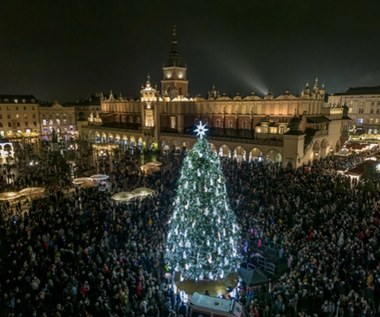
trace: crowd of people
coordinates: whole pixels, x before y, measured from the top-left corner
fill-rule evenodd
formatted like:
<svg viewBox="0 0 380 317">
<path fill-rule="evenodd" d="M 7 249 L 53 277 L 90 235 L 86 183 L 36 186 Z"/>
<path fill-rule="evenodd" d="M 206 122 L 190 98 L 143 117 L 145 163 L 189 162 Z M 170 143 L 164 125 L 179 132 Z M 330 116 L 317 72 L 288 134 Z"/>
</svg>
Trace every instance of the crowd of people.
<svg viewBox="0 0 380 317">
<path fill-rule="evenodd" d="M 163 254 L 167 230 L 167 223 L 172 211 L 175 190 L 183 157 L 179 155 L 160 156 L 161 172 L 149 175 L 131 171 L 138 168 L 138 160 L 133 157 L 113 163 L 114 171 L 109 171 L 111 191 L 99 191 L 96 187 L 88 189 L 77 188 L 69 194 L 64 190 L 71 180 L 64 178 L 63 183 L 49 188 L 47 197 L 33 201 L 28 210 L 19 210 L 21 217 L 10 217 L 1 224 L 0 303 L 4 316 L 149 316 L 160 317 L 186 315 L 187 307 L 174 292 L 166 274 Z M 334 172 L 334 168 L 357 164 L 362 158 L 358 156 L 346 158 L 332 156 L 315 162 L 309 168 L 289 169 L 267 161 L 241 162 L 224 158 L 222 163 L 231 204 L 236 213 L 242 232 L 253 241 L 260 241 L 260 246 L 273 242 L 281 244 L 282 256 L 287 260 L 288 271 L 267 284 L 256 288 L 241 283 L 237 298 L 244 306 L 248 316 L 378 316 L 380 312 L 380 253 L 379 242 L 380 184 L 377 176 L 368 176 L 366 180 L 353 184 L 350 179 Z M 130 189 L 144 185 L 157 191 L 154 196 L 121 204 L 111 200 L 112 192 Z M 21 184 L 29 185 L 27 178 Z M 246 256 L 249 261 L 249 249 Z"/>
<path fill-rule="evenodd" d="M 247 303 L 251 316 L 298 316 L 306 313 L 321 316 L 378 316 L 380 312 L 380 262 L 379 227 L 380 221 L 379 176 L 374 174 L 357 183 L 351 181 L 350 177 L 332 172 L 332 167 L 349 167 L 354 163 L 359 163 L 363 158 L 357 155 L 349 158 L 344 158 L 333 156 L 313 163 L 312 167 L 295 169 L 284 169 L 280 165 L 243 163 L 237 164 L 226 164 L 225 173 L 229 181 L 229 192 L 233 207 L 236 211 L 244 232 L 249 232 L 253 241 L 259 241 L 261 246 L 275 241 L 282 246 L 283 256 L 287 259 L 289 271 L 271 283 L 270 288 L 265 290 L 266 297 L 251 296 Z M 243 290 L 242 297 L 246 303 L 246 295 Z"/>
</svg>

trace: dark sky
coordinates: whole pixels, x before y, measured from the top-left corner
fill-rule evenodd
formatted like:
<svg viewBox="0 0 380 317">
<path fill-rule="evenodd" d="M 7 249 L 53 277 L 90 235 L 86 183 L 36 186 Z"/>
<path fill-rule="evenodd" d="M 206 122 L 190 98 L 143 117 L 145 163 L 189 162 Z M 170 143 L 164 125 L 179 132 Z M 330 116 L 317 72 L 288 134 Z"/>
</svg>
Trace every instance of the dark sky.
<svg viewBox="0 0 380 317">
<path fill-rule="evenodd" d="M 380 0 L 343 1 L 329 0 L 233 0 L 229 1 L 197 0 L 122 0 L 54 0 L 0 0 L 0 94 L 32 94 L 43 100 L 71 101 L 87 97 L 96 92 L 108 92 L 111 88 L 114 93 L 132 97 L 138 96 L 140 88 L 149 72 L 152 83 L 159 86 L 162 75 L 162 66 L 166 61 L 170 46 L 172 27 L 176 25 L 181 55 L 188 68 L 189 90 L 192 96 L 199 94 L 205 96 L 214 83 L 221 93 L 233 94 L 237 92 L 245 95 L 253 91 L 262 95 L 269 90 L 276 96 L 288 88 L 294 94 L 299 94 L 306 82 L 312 83 L 316 77 L 325 84 L 328 93 L 341 92 L 352 86 L 380 85 Z"/>
</svg>

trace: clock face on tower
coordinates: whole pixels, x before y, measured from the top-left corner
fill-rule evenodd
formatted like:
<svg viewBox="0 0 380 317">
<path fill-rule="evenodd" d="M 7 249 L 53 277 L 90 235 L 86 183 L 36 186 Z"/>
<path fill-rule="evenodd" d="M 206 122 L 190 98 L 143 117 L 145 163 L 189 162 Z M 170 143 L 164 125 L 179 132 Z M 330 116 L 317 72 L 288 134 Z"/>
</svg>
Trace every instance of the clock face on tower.
<svg viewBox="0 0 380 317">
<path fill-rule="evenodd" d="M 184 72 L 182 70 L 178 70 L 177 74 L 178 78 L 182 79 L 184 76 Z"/>
<path fill-rule="evenodd" d="M 167 77 L 165 78 L 169 78 L 168 79 L 172 77 L 172 71 L 166 71 L 165 76 Z"/>
</svg>

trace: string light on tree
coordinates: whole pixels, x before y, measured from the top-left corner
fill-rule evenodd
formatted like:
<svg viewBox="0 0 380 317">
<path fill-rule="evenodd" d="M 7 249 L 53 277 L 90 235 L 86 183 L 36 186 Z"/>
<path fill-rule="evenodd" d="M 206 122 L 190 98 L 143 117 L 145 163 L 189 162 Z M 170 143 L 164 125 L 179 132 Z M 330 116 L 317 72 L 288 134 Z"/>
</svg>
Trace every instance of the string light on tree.
<svg viewBox="0 0 380 317">
<path fill-rule="evenodd" d="M 240 236 L 240 229 L 237 224 L 236 217 L 229 205 L 225 181 L 218 156 L 212 151 L 210 145 L 205 138 L 207 127 L 201 121 L 196 127 L 195 131 L 198 137 L 193 147 L 188 153 L 184 160 L 174 202 L 174 210 L 169 222 L 169 231 L 166 244 L 165 257 L 170 267 L 181 274 L 181 278 L 187 280 L 217 280 L 237 271 L 241 260 L 238 250 L 238 240 Z"/>
</svg>

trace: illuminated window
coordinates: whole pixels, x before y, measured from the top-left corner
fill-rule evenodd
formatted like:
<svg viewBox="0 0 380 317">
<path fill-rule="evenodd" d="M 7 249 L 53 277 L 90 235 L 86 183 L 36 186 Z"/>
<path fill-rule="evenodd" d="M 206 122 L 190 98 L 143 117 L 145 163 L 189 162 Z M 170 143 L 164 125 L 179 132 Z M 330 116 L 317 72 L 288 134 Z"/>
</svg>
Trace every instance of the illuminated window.
<svg viewBox="0 0 380 317">
<path fill-rule="evenodd" d="M 363 118 L 358 118 L 357 122 L 359 123 L 357 124 L 363 124 Z"/>
<path fill-rule="evenodd" d="M 233 126 L 233 121 L 231 120 L 229 120 L 229 127 L 232 128 Z"/>
<path fill-rule="evenodd" d="M 18 114 L 15 115 L 16 119 L 19 119 L 20 115 Z"/>
<path fill-rule="evenodd" d="M 176 127 L 176 118 L 177 117 L 173 116 L 171 117 L 170 118 L 170 128 L 175 129 Z"/>
</svg>

